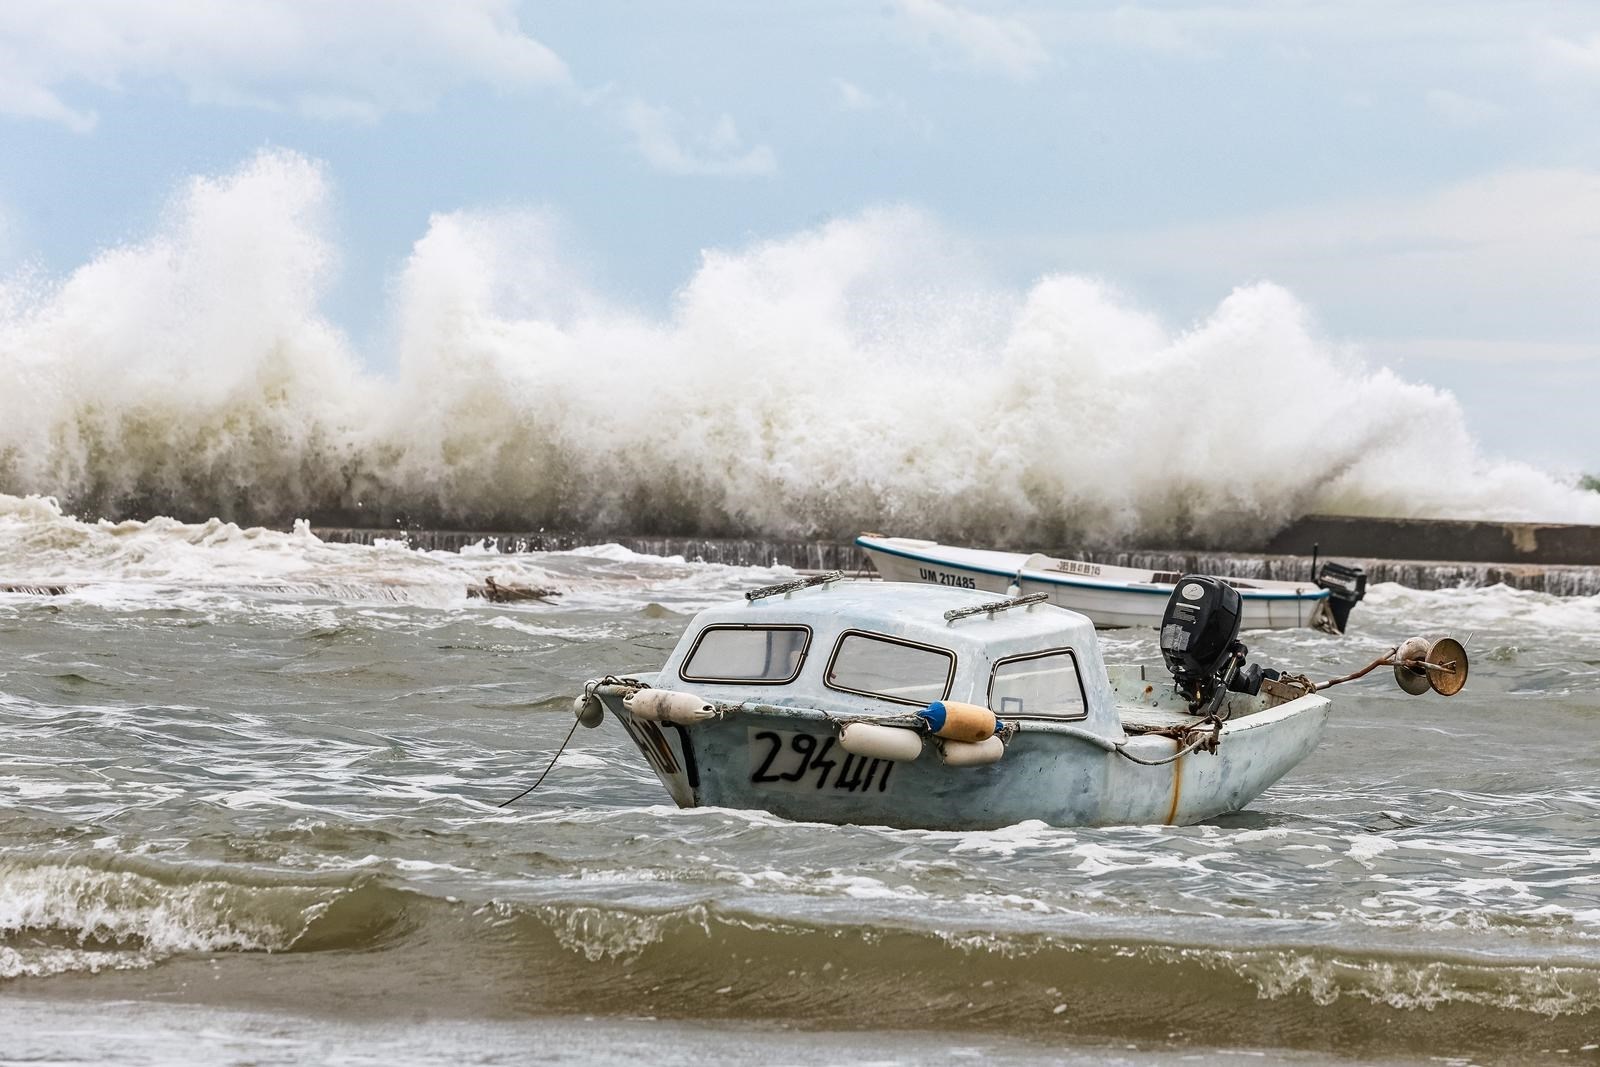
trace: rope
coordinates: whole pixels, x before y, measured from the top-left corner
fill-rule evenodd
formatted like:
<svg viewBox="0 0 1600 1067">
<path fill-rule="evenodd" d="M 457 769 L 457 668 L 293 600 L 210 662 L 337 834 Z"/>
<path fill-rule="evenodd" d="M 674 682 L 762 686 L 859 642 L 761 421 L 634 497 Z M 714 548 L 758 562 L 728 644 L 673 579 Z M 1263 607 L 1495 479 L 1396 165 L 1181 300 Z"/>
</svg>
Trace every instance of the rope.
<svg viewBox="0 0 1600 1067">
<path fill-rule="evenodd" d="M 1169 727 L 1145 731 L 1139 736 L 1166 736 L 1180 742 L 1188 738 L 1193 738 L 1188 744 L 1168 756 L 1152 760 L 1144 759 L 1125 750 L 1125 742 L 1116 743 L 1114 751 L 1132 762 L 1145 766 L 1160 766 L 1172 763 L 1183 756 L 1199 750 L 1214 754 L 1219 746 L 1222 721 L 1214 717 L 1209 718 L 1189 726 Z"/>
<path fill-rule="evenodd" d="M 575 733 L 580 721 L 575 718 L 572 726 L 545 770 L 532 786 L 497 807 L 505 808 L 538 788 L 554 767 Z M 585 695 L 592 695 L 595 689 L 603 685 L 611 685 L 638 690 L 651 687 L 636 678 L 607 675 L 602 678 L 586 683 L 584 689 Z"/>
<path fill-rule="evenodd" d="M 1153 760 L 1148 760 L 1126 751 L 1123 743 L 1119 743 L 1114 750 L 1123 757 L 1137 764 L 1145 766 L 1160 766 L 1169 764 L 1203 746 L 1211 745 L 1213 752 L 1217 739 L 1215 734 L 1196 738 L 1193 742 L 1168 756 Z"/>
<path fill-rule="evenodd" d="M 634 677 L 621 677 L 613 675 L 607 675 L 590 683 L 586 684 L 585 688 L 586 692 L 592 692 L 594 688 L 605 685 L 610 685 L 623 688 L 644 689 L 652 688 L 651 686 Z"/>
<path fill-rule="evenodd" d="M 579 724 L 578 720 L 574 719 L 572 726 L 545 770 L 532 785 L 514 797 L 498 806 L 503 809 L 535 790 L 548 775 L 571 740 Z"/>
</svg>

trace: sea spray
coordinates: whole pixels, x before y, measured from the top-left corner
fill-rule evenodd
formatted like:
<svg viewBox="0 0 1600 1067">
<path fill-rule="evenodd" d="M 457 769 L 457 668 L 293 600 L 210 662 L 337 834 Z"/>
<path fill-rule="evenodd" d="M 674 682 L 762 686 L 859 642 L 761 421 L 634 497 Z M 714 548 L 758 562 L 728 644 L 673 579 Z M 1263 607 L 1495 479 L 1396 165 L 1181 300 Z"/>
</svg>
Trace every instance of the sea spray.
<svg viewBox="0 0 1600 1067">
<path fill-rule="evenodd" d="M 321 310 L 339 258 L 330 234 L 331 183 L 323 167 L 289 151 L 264 151 L 230 174 L 188 181 L 154 235 L 105 251 L 55 284 L 10 278 L 0 307 L 0 492 L 53 494 L 84 515 L 168 515 L 285 523 L 296 515 L 375 525 L 399 519 L 466 526 L 790 536 L 844 536 L 866 527 L 976 542 L 1111 543 L 1132 539 L 1249 543 L 1307 512 L 1600 522 L 1600 501 L 1529 467 L 1483 457 L 1451 395 L 1364 365 L 1358 352 L 1324 339 L 1293 295 L 1264 282 L 1234 291 L 1207 318 L 1176 332 L 1100 281 L 1056 274 L 1019 291 L 993 283 L 976 254 L 914 209 L 880 208 L 740 249 L 710 251 L 662 315 L 622 307 L 585 284 L 546 216 L 533 212 L 437 214 L 397 275 L 391 349 L 362 359 Z"/>
</svg>

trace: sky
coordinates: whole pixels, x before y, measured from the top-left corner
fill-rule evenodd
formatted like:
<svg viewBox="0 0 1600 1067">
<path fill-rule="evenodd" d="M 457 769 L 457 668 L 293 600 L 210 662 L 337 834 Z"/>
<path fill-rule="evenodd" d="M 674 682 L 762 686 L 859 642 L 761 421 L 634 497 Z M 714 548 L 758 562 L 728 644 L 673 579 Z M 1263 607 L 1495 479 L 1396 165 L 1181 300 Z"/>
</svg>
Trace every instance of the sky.
<svg viewBox="0 0 1600 1067">
<path fill-rule="evenodd" d="M 341 267 L 324 309 L 375 364 L 398 270 L 437 212 L 531 206 L 550 215 L 585 271 L 619 302 L 664 309 L 711 250 L 740 248 L 883 207 L 910 206 L 962 241 L 995 277 L 1019 288 L 1060 272 L 1101 279 L 1177 328 L 1205 317 L 1237 287 L 1272 280 L 1304 302 L 1322 336 L 1403 377 L 1454 391 L 1486 453 L 1572 473 L 1600 468 L 1600 4 L 1503 0 L 1043 4 L 946 0 L 534 4 L 502 0 L 75 0 L 13 0 L 0 7 L 0 273 L 63 277 L 107 249 L 151 233 L 190 176 L 228 173 L 264 149 L 289 149 L 327 168 Z"/>
</svg>

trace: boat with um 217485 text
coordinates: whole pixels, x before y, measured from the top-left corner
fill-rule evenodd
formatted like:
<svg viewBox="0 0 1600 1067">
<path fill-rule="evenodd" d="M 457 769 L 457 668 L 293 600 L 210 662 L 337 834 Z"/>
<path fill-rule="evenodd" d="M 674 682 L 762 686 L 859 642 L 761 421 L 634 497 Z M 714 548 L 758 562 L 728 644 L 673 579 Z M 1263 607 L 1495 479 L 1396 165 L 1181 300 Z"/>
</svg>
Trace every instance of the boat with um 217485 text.
<svg viewBox="0 0 1600 1067">
<path fill-rule="evenodd" d="M 932 541 L 867 533 L 855 539 L 885 581 L 921 583 L 1015 595 L 1043 593 L 1050 603 L 1082 613 L 1100 628 L 1159 626 L 1164 606 L 1183 575 L 1177 572 L 1125 567 L 1046 555 L 949 546 Z M 1360 567 L 1329 561 L 1312 567 L 1312 576 L 1303 582 L 1253 578 L 1220 578 L 1241 593 L 1241 627 L 1246 630 L 1308 627 L 1343 634 L 1353 607 L 1366 596 L 1366 575 Z"/>
</svg>

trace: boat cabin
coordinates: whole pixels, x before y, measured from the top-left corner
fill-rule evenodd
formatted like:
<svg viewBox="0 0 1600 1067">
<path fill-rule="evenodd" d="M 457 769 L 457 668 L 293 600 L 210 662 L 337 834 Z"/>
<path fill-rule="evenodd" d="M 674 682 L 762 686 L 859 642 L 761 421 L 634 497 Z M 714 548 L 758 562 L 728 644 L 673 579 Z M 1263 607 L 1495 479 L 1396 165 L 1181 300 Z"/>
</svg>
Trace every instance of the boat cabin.
<svg viewBox="0 0 1600 1067">
<path fill-rule="evenodd" d="M 657 676 L 655 686 L 688 689 L 708 700 L 811 708 L 861 718 L 898 718 L 940 700 L 987 706 L 1003 720 L 1050 720 L 1071 722 L 1101 735 L 1122 735 L 1092 622 L 1080 614 L 1040 602 L 946 619 L 946 614 L 996 603 L 995 594 L 902 583 L 837 581 L 708 609 L 698 614 Z"/>
</svg>

